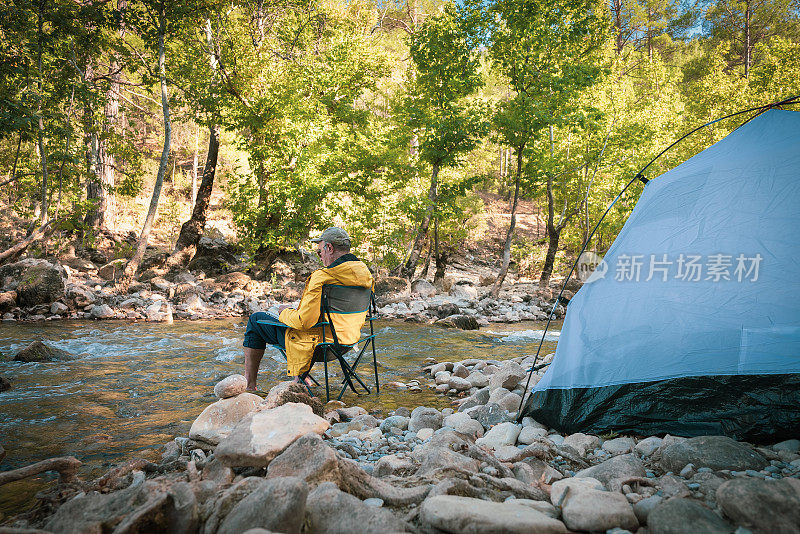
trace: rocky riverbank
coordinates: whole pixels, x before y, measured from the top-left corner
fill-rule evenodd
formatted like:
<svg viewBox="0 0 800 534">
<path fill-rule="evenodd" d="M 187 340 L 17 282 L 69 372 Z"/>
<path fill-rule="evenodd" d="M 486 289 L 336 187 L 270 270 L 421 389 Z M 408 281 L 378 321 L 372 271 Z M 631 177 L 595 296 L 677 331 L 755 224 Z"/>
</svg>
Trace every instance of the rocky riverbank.
<svg viewBox="0 0 800 534">
<path fill-rule="evenodd" d="M 0 313 L 4 322 L 60 320 L 120 320 L 170 322 L 176 319 L 196 320 L 243 316 L 276 308 L 279 304 L 297 302 L 302 292 L 304 278 L 320 264 L 311 258 L 291 264 L 278 260 L 271 265 L 270 271 L 247 274 L 240 269 L 223 273 L 199 261 L 194 270 L 173 272 L 153 266 L 144 270 L 134 282 L 124 285 L 118 283 L 125 261 L 116 260 L 100 266 L 85 258 L 68 257 L 50 260 L 29 258 L 0 267 Z M 435 323 L 445 327 L 472 329 L 494 322 L 514 322 L 546 319 L 553 307 L 555 287 L 540 288 L 534 284 L 512 284 L 495 299 L 489 293 L 492 278 L 460 270 L 447 276 L 439 288 L 424 279 L 412 283 L 400 278 L 379 275 L 376 287 L 380 316 L 420 323 Z M 564 316 L 564 306 L 557 306 L 555 317 Z M 212 244 L 206 244 L 205 249 L 213 250 Z M 200 258 L 211 258 L 210 252 Z M 218 258 L 212 265 L 223 262 Z"/>
<path fill-rule="evenodd" d="M 525 362 L 470 361 L 431 363 L 425 368 L 435 381 L 452 386 L 477 375 L 489 378 L 486 386 L 445 392 L 458 395 L 451 408 L 440 410 L 423 406 L 381 414 L 308 396 L 302 387 L 280 382 L 264 398 L 245 391 L 244 378 L 236 374 L 218 383 L 213 392 L 220 399 L 207 407 L 192 425 L 189 435 L 165 444 L 161 462 L 132 461 L 89 483 L 74 477 L 74 463 L 68 462 L 60 484 L 38 495 L 41 503 L 31 513 L 5 519 L 3 532 L 34 528 L 46 532 L 140 532 L 233 533 L 486 532 L 593 532 L 655 534 L 684 532 L 789 533 L 800 531 L 800 442 L 796 439 L 759 447 L 720 436 L 693 437 L 562 435 L 528 418 L 516 424 L 512 411 L 524 377 Z"/>
</svg>

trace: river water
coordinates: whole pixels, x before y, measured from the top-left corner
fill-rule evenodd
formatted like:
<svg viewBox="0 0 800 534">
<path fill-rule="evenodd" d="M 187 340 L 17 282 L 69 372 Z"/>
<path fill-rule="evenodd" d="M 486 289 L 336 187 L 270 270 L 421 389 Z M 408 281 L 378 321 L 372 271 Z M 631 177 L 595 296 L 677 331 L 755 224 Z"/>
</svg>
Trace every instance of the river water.
<svg viewBox="0 0 800 534">
<path fill-rule="evenodd" d="M 245 324 L 243 319 L 163 324 L 107 322 L 57 322 L 0 325 L 0 375 L 12 381 L 12 390 L 0 393 L 0 442 L 8 453 L 0 472 L 56 456 L 73 455 L 83 462 L 82 476 L 97 476 L 110 467 L 137 456 L 158 461 L 162 445 L 176 436 L 187 436 L 192 421 L 209 404 L 215 401 L 213 386 L 220 378 L 243 371 L 241 342 Z M 422 360 L 431 356 L 440 361 L 458 361 L 469 358 L 504 360 L 536 352 L 544 327 L 543 323 L 495 324 L 476 331 L 449 330 L 431 326 L 379 321 L 376 326 L 380 381 L 383 386 L 380 394 L 358 397 L 347 391 L 343 401 L 385 414 L 399 406 L 430 405 L 441 409 L 450 405 L 450 399 L 427 389 L 428 379 L 421 374 Z M 0 512 L 15 513 L 31 505 L 33 493 L 48 483 L 56 475 L 42 477 L 0 486 Z M 38 338 L 79 358 L 67 362 L 22 363 L 5 360 Z M 266 389 L 285 378 L 285 368 L 276 350 L 268 348 L 259 373 L 259 389 Z M 392 381 L 404 382 L 419 379 L 423 391 L 415 393 L 387 386 Z M 548 332 L 541 355 L 555 351 L 560 323 Z M 372 372 L 362 363 L 361 373 L 372 386 Z M 321 365 L 313 374 L 321 378 Z M 319 392 L 324 396 L 324 382 Z"/>
</svg>

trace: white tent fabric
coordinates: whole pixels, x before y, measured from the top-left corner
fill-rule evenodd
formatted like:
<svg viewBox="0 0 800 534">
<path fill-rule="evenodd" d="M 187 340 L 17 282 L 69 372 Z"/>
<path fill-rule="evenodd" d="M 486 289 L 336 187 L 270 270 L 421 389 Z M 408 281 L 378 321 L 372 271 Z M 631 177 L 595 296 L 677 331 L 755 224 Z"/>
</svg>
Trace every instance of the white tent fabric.
<svg viewBox="0 0 800 534">
<path fill-rule="evenodd" d="M 625 226 L 605 256 L 605 277 L 598 270 L 570 301 L 554 360 L 534 391 L 602 387 L 696 376 L 800 374 L 800 112 L 770 110 L 737 129 L 725 138 L 669 172 L 649 181 Z"/>
</svg>

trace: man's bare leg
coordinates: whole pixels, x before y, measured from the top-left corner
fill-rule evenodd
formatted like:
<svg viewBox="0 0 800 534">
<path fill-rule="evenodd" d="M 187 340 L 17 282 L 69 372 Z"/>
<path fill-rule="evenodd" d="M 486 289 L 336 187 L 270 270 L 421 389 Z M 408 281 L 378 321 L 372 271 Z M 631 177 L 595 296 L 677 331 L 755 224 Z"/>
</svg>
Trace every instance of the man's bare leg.
<svg viewBox="0 0 800 534">
<path fill-rule="evenodd" d="M 265 349 L 257 349 L 246 347 L 244 347 L 245 369 L 245 376 L 247 381 L 247 385 L 246 389 L 250 391 L 256 391 L 257 377 L 260 363 L 262 359 Z"/>
</svg>

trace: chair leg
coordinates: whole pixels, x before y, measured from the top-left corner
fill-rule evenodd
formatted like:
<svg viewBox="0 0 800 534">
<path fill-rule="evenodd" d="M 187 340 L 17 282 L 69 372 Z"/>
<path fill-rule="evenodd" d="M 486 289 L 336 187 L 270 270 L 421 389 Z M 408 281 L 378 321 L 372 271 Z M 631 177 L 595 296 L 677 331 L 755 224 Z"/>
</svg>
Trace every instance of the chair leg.
<svg viewBox="0 0 800 534">
<path fill-rule="evenodd" d="M 326 402 L 330 402 L 330 393 L 329 382 L 328 369 L 327 354 L 328 348 L 326 345 L 323 349 L 323 358 L 325 377 L 326 398 Z"/>
<path fill-rule="evenodd" d="M 374 337 L 368 341 L 372 344 L 371 345 L 373 357 L 373 363 L 375 379 L 375 384 L 376 394 L 379 394 L 379 383 L 377 365 L 376 350 L 374 342 Z"/>
</svg>

